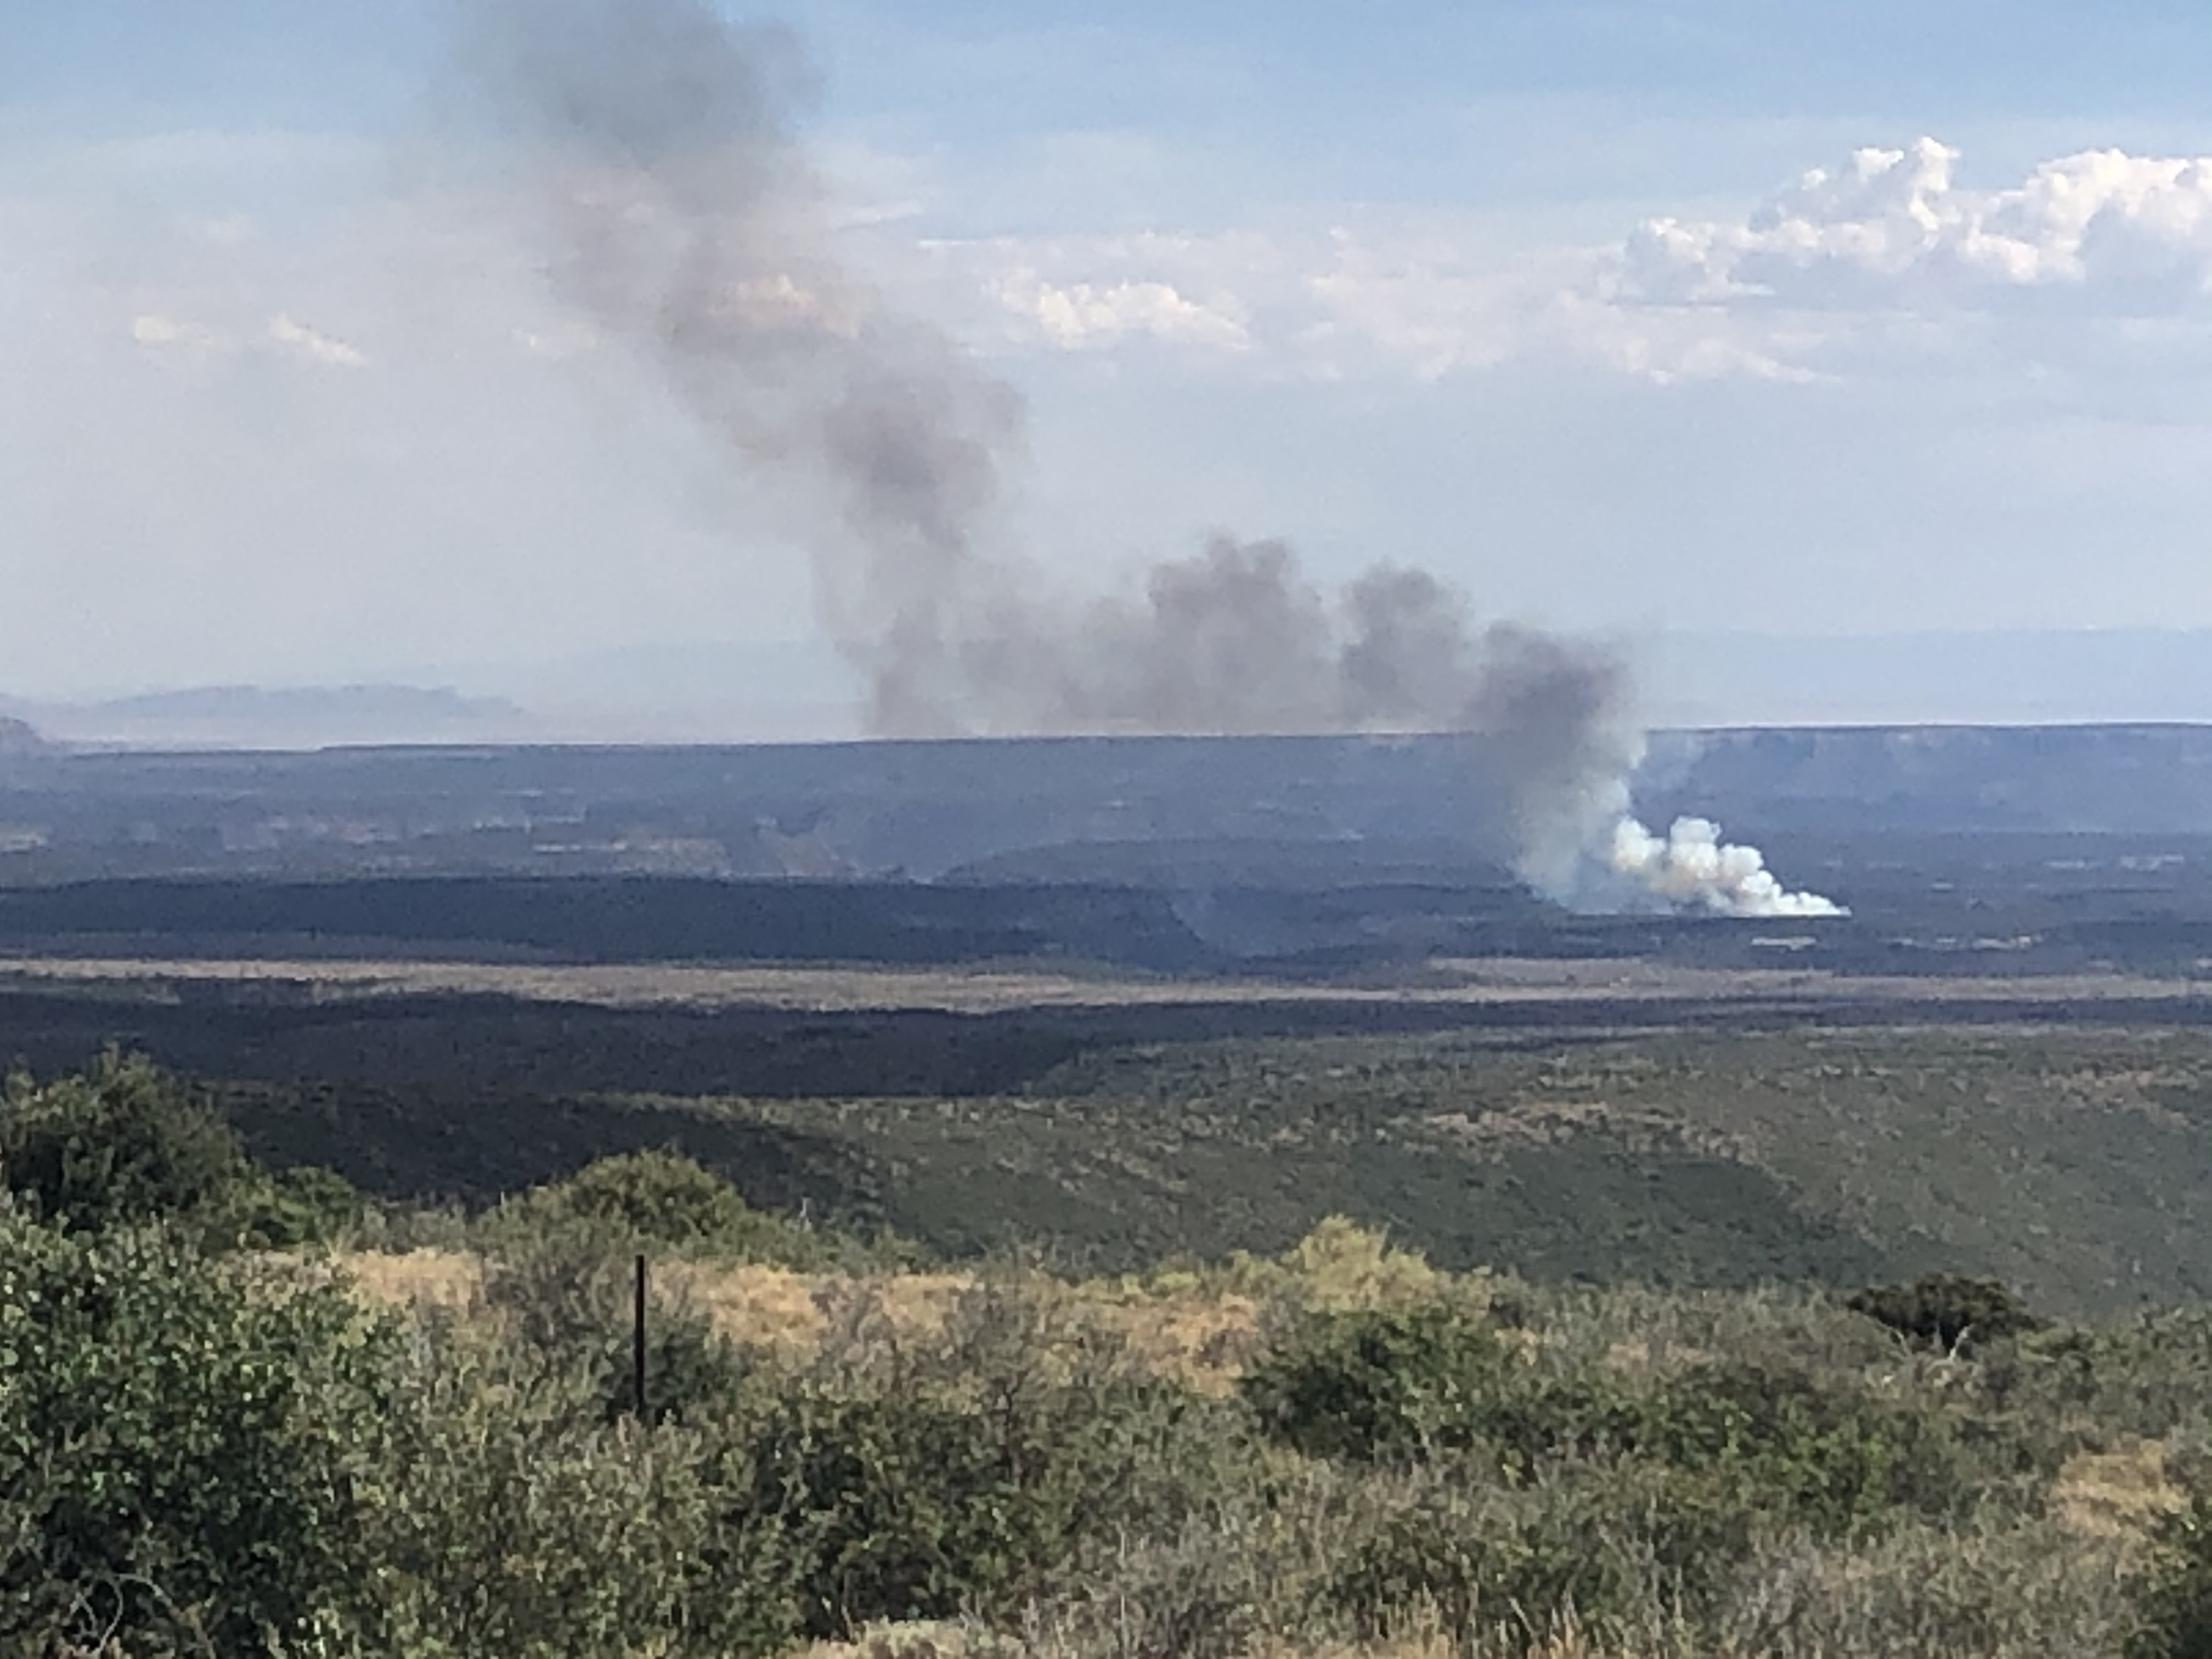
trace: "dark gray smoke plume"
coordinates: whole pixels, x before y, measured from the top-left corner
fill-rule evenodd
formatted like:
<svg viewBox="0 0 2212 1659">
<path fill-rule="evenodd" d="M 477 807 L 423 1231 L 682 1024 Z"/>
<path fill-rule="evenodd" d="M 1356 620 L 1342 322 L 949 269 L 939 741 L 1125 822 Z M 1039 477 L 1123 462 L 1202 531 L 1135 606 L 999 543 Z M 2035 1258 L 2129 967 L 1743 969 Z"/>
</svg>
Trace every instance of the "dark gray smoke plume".
<svg viewBox="0 0 2212 1659">
<path fill-rule="evenodd" d="M 802 58 L 782 31 L 733 27 L 701 0 L 466 0 L 468 62 L 539 164 L 554 235 L 549 272 L 557 294 L 617 342 L 655 357 L 699 417 L 779 494 L 793 536 L 809 549 L 821 611 L 836 640 L 868 680 L 872 726 L 899 734 L 958 729 L 963 696 L 949 646 L 987 600 L 994 580 L 977 555 L 976 531 L 997 497 L 1002 459 L 1020 434 L 1021 400 L 927 325 L 888 310 L 833 257 L 816 178 L 790 127 L 808 87 Z"/>
<path fill-rule="evenodd" d="M 1333 593 L 1309 580 L 1286 543 L 1213 538 L 1199 555 L 1152 568 L 1141 601 L 1104 598 L 1075 611 L 1046 612 L 1035 605 L 960 656 L 971 703 L 995 729 L 1073 732 L 1267 733 L 1381 732 L 1462 732 L 1479 740 L 1472 760 L 1509 804 L 1510 837 L 1524 874 L 1547 891 L 1567 894 L 1585 852 L 1626 806 L 1626 777 L 1638 758 L 1641 738 L 1626 719 L 1629 699 L 1626 665 L 1610 650 L 1507 623 L 1478 628 L 1466 596 L 1428 571 L 1395 565 L 1375 565 Z"/>
<path fill-rule="evenodd" d="M 1216 538 L 1195 556 L 1157 566 L 1139 597 L 1066 604 L 1047 599 L 1035 567 L 987 554 L 983 538 L 1023 428 L 1020 398 L 933 328 L 891 309 L 836 258 L 817 180 L 791 125 L 809 89 L 803 59 L 783 33 L 731 27 L 702 0 L 468 0 L 470 63 L 543 178 L 555 237 L 548 271 L 557 292 L 610 337 L 650 357 L 776 501 L 783 532 L 808 550 L 823 623 L 866 683 L 869 726 L 882 734 L 988 732 L 1305 732 L 1414 730 L 1468 732 L 1509 801 L 1523 872 L 1561 895 L 1622 810 L 1638 738 L 1626 722 L 1623 665 L 1607 652 L 1510 626 L 1478 627 L 1462 595 L 1425 571 L 1379 565 L 1334 592 L 1316 586 L 1285 544 Z"/>
</svg>

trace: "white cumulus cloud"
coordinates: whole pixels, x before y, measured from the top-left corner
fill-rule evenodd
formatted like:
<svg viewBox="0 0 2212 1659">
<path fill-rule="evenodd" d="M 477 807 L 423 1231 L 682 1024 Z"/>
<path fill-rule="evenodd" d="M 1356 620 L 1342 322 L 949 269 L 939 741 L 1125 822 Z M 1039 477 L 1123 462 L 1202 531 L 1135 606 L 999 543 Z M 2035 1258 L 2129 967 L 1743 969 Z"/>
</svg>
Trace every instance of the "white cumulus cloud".
<svg viewBox="0 0 2212 1659">
<path fill-rule="evenodd" d="M 2086 151 L 2044 162 L 2016 185 L 1982 191 L 1957 184 L 1958 150 L 1924 137 L 1900 149 L 1861 149 L 1840 167 L 1811 170 L 1740 223 L 1691 223 L 1667 217 L 1650 220 L 1629 238 L 1620 254 L 1618 292 L 1624 300 L 1650 303 L 1726 304 L 1755 301 L 1826 307 L 1871 304 L 1972 303 L 2007 289 L 2065 289 L 2113 300 L 2112 309 L 2136 309 L 2154 295 L 2178 305 L 2212 293 L 2212 159 L 2138 156 L 2112 149 Z"/>
<path fill-rule="evenodd" d="M 200 351 L 227 349 L 228 343 L 220 334 L 203 325 L 157 313 L 145 313 L 132 318 L 130 331 L 134 342 L 150 349 L 179 349 Z"/>
<path fill-rule="evenodd" d="M 344 341 L 322 332 L 300 322 L 287 313 L 281 313 L 270 321 L 266 331 L 267 338 L 273 343 L 309 361 L 329 367 L 356 368 L 366 368 L 369 360 L 360 349 Z"/>
<path fill-rule="evenodd" d="M 1117 343 L 1134 336 L 1176 343 L 1241 351 L 1253 344 L 1241 305 L 1202 302 L 1188 297 L 1171 283 L 1160 280 L 1054 283 L 1030 270 L 1018 270 L 996 280 L 994 295 L 1004 307 L 1052 344 L 1065 349 L 1085 349 Z"/>
<path fill-rule="evenodd" d="M 228 359 L 241 350 L 241 339 L 232 333 L 159 310 L 137 313 L 129 322 L 129 336 L 138 347 L 156 358 L 181 362 Z M 354 345 L 303 324 L 288 313 L 279 313 L 243 343 L 252 349 L 288 356 L 304 363 L 357 370 L 368 366 L 368 357 Z"/>
<path fill-rule="evenodd" d="M 1657 384 L 1720 380 L 1814 381 L 1910 377 L 1942 359 L 2021 375 L 2091 361 L 2098 375 L 2172 355 L 2177 341 L 2199 336 L 2212 349 L 2212 160 L 2090 149 L 2045 161 L 2014 180 L 1987 187 L 1963 183 L 1960 152 L 1931 137 L 1890 148 L 1869 147 L 1808 172 L 1734 220 L 1654 216 L 1612 245 L 1502 246 L 1479 224 L 1440 213 L 1368 211 L 1346 225 L 932 243 L 939 274 L 965 286 L 981 315 L 951 297 L 950 312 L 1026 345 L 1098 353 L 1143 340 L 1192 349 L 1264 376 L 1444 378 L 1544 359 L 1595 368 Z"/>
</svg>

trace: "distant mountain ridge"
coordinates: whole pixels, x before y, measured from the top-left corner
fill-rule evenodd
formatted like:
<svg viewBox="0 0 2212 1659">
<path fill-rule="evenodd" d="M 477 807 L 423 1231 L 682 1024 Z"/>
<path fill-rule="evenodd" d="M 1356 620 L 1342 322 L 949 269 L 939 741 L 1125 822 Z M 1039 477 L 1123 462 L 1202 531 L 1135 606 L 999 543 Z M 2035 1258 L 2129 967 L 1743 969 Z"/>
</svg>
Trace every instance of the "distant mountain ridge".
<svg viewBox="0 0 2212 1659">
<path fill-rule="evenodd" d="M 402 684 L 359 684 L 277 688 L 242 684 L 185 688 L 110 699 L 88 706 L 111 714 L 161 718 L 261 718 L 309 713 L 353 718 L 398 714 L 440 719 L 477 718 L 487 713 L 520 712 L 505 700 L 469 697 L 450 688 L 428 688 Z"/>
<path fill-rule="evenodd" d="M 309 749 L 342 744 L 529 741 L 538 735 L 532 714 L 507 699 L 466 695 L 450 688 L 379 684 L 288 687 L 231 684 L 181 688 L 75 703 L 0 700 L 0 709 L 60 740 L 80 744 L 125 748 Z"/>
</svg>

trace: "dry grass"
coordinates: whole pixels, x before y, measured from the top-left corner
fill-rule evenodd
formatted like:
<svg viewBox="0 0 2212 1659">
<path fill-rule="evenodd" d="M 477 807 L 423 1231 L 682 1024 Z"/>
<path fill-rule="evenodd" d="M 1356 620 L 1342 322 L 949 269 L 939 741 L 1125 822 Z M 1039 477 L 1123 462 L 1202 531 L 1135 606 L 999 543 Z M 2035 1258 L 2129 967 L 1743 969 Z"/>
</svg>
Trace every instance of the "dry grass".
<svg viewBox="0 0 2212 1659">
<path fill-rule="evenodd" d="M 1218 1295 L 1195 1293 L 1153 1297 L 1113 1304 L 1115 1315 L 1127 1331 L 1133 1352 L 1158 1375 L 1175 1377 L 1197 1391 L 1221 1397 L 1231 1392 L 1261 1341 L 1260 1305 L 1249 1297 L 1226 1291 Z"/>
<path fill-rule="evenodd" d="M 1280 1258 L 1243 1257 L 1218 1270 L 1179 1270 L 1072 1284 L 1040 1277 L 1027 1282 L 1028 1292 L 1098 1317 L 1126 1336 L 1134 1357 L 1156 1373 L 1216 1398 L 1229 1395 L 1261 1343 L 1264 1311 L 1269 1305 L 1341 1312 L 1393 1306 L 1443 1295 L 1474 1306 L 1486 1304 L 1495 1287 L 1488 1275 L 1441 1273 L 1417 1253 L 1395 1249 L 1383 1233 L 1331 1216 Z M 841 1313 L 863 1304 L 895 1334 L 926 1337 L 939 1331 L 961 1296 L 978 1286 L 977 1276 L 964 1273 L 866 1274 L 815 1273 L 759 1264 L 668 1260 L 654 1268 L 657 1285 L 684 1305 L 706 1316 L 732 1341 L 795 1359 L 810 1358 L 832 1333 Z M 486 1272 L 482 1256 L 453 1249 L 420 1249 L 400 1254 L 342 1253 L 337 1264 L 368 1298 L 388 1306 L 465 1310 L 481 1300 Z"/>
<path fill-rule="evenodd" d="M 2160 1520 L 2186 1506 L 2186 1494 L 2168 1478 L 2166 1444 L 2158 1441 L 2137 1441 L 2107 1452 L 2078 1454 L 2062 1468 L 2052 1492 L 2053 1510 L 2069 1529 L 2087 1536 L 2114 1539 L 2146 1536 Z"/>
<path fill-rule="evenodd" d="M 940 1329 L 954 1299 L 971 1283 L 964 1275 L 907 1274 L 867 1279 L 806 1273 L 759 1264 L 672 1263 L 661 1270 L 664 1280 L 686 1304 L 710 1318 L 718 1330 L 734 1342 L 799 1358 L 814 1352 L 829 1331 L 832 1309 L 856 1296 L 865 1295 L 897 1334 L 923 1336 Z"/>
<path fill-rule="evenodd" d="M 939 1331 L 958 1297 L 976 1284 L 969 1274 L 913 1273 L 869 1278 L 805 1273 L 762 1265 L 671 1261 L 656 1269 L 661 1288 L 709 1319 L 730 1340 L 798 1359 L 811 1355 L 829 1333 L 834 1309 L 864 1296 L 896 1333 L 920 1337 Z M 1133 1294 L 1117 1284 L 1077 1285 L 1065 1292 L 1080 1305 L 1099 1310 L 1125 1332 L 1137 1357 L 1158 1373 L 1216 1395 L 1228 1393 L 1259 1340 L 1260 1305 L 1248 1295 L 1195 1290 L 1168 1294 Z M 423 1249 L 401 1254 L 346 1253 L 338 1263 L 365 1297 L 393 1308 L 468 1309 L 481 1301 L 485 1262 L 470 1252 Z"/>
<path fill-rule="evenodd" d="M 358 1289 L 375 1302 L 397 1308 L 465 1310 L 480 1303 L 483 1289 L 483 1261 L 475 1254 L 447 1249 L 419 1249 L 398 1254 L 362 1251 L 341 1253 L 337 1262 Z"/>
</svg>

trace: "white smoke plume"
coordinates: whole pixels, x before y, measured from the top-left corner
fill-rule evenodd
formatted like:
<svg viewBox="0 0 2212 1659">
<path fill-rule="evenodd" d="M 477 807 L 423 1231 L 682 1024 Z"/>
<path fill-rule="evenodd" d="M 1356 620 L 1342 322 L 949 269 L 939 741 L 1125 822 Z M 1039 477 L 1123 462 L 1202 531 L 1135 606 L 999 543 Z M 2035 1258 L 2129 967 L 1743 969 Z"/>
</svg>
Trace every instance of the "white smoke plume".
<svg viewBox="0 0 2212 1659">
<path fill-rule="evenodd" d="M 1696 816 L 1678 817 L 1662 838 L 1632 817 L 1623 816 L 1613 828 L 1608 861 L 1612 871 L 1632 880 L 1640 890 L 1674 909 L 1731 917 L 1835 917 L 1848 914 L 1832 900 L 1811 891 L 1790 891 L 1765 866 L 1763 854 L 1754 847 L 1723 842 L 1718 824 Z"/>
<path fill-rule="evenodd" d="M 934 327 L 898 311 L 842 265 L 812 166 L 790 120 L 807 76 L 786 34 L 731 26 L 704 0 L 466 0 L 469 62 L 546 204 L 548 280 L 599 333 L 653 362 L 744 473 L 775 498 L 783 532 L 807 553 L 823 625 L 867 685 L 866 720 L 881 735 L 1121 732 L 1167 733 L 1437 732 L 1465 735 L 1472 764 L 1502 795 L 1504 848 L 1534 886 L 1566 900 L 1586 885 L 1641 745 L 1629 718 L 1626 667 L 1613 651 L 1510 624 L 1479 625 L 1464 595 L 1429 572 L 1380 563 L 1332 593 L 1310 580 L 1285 543 L 1216 538 L 1199 555 L 1157 565 L 1139 598 L 1056 601 L 1037 568 L 990 542 L 1003 472 L 1020 447 L 1024 412 L 1019 396 Z"/>
</svg>

